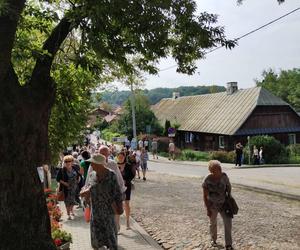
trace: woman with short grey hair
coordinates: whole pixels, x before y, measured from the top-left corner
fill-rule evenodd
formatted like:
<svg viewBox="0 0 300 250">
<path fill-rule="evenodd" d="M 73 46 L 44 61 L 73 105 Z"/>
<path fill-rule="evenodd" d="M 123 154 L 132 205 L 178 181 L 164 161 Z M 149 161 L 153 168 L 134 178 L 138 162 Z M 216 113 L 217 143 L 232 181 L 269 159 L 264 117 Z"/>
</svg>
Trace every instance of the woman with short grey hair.
<svg viewBox="0 0 300 250">
<path fill-rule="evenodd" d="M 222 209 L 225 201 L 226 195 L 230 195 L 231 191 L 231 185 L 228 176 L 222 172 L 221 163 L 216 160 L 211 160 L 208 165 L 208 169 L 210 173 L 204 180 L 202 185 L 203 189 L 203 197 L 205 205 L 207 209 L 207 215 L 210 220 L 210 226 L 211 246 L 217 246 L 216 239 L 217 241 L 217 216 L 219 212 L 223 220 L 225 230 L 225 240 L 226 250 L 232 250 L 232 218 L 226 214 L 224 210 Z"/>
</svg>

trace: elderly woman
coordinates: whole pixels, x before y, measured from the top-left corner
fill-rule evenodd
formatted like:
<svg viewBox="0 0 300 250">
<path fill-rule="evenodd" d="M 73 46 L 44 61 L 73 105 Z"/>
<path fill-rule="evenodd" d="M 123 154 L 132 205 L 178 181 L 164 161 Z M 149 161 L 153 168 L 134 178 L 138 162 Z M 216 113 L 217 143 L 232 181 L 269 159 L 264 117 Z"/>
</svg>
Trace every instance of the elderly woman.
<svg viewBox="0 0 300 250">
<path fill-rule="evenodd" d="M 106 167 L 107 163 L 105 155 L 97 154 L 99 155 L 93 155 L 92 158 L 86 161 L 91 162 L 93 170 L 90 174 L 88 188 L 89 186 L 91 209 L 91 244 L 94 249 L 98 249 L 105 246 L 111 250 L 117 250 L 117 234 L 118 230 L 115 221 L 115 214 L 123 214 L 122 199 L 122 195 L 120 187 L 117 181 L 116 173 Z"/>
<path fill-rule="evenodd" d="M 75 215 L 73 209 L 74 205 L 76 205 L 76 192 L 80 178 L 80 174 L 79 173 L 73 166 L 73 156 L 71 155 L 65 155 L 63 159 L 63 168 L 60 169 L 57 175 L 56 180 L 60 183 L 59 190 L 64 192 L 64 201 L 66 208 L 68 217 L 68 221 L 72 219 L 71 214 L 74 218 Z"/>
<path fill-rule="evenodd" d="M 232 235 L 231 237 L 232 229 L 232 218 L 225 213 L 222 208 L 227 194 L 230 195 L 231 191 L 231 185 L 228 176 L 224 173 L 222 171 L 220 162 L 216 160 L 211 160 L 208 165 L 208 169 L 210 173 L 204 180 L 202 185 L 203 189 L 203 197 L 207 210 L 207 215 L 210 220 L 210 228 L 211 242 L 212 246 L 217 246 L 216 239 L 217 241 L 217 216 L 219 212 L 223 220 L 225 231 L 225 244 L 227 250 L 232 250 Z"/>
</svg>

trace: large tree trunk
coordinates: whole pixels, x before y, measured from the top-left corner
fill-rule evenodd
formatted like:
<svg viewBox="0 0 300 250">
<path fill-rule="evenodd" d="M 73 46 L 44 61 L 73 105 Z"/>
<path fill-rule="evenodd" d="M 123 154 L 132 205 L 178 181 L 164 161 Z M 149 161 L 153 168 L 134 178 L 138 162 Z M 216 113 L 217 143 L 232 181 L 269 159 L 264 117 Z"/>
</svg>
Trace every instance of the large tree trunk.
<svg viewBox="0 0 300 250">
<path fill-rule="evenodd" d="M 50 225 L 43 189 L 37 174 L 37 167 L 42 163 L 47 161 L 48 151 L 48 124 L 51 107 L 53 103 L 55 90 L 50 88 L 43 91 L 40 89 L 33 90 L 28 87 L 21 87 L 11 66 L 3 82 L 0 81 L 2 101 L 0 107 L 0 207 L 0 249 L 11 250 L 52 250 L 56 249 L 51 238 Z"/>
</svg>

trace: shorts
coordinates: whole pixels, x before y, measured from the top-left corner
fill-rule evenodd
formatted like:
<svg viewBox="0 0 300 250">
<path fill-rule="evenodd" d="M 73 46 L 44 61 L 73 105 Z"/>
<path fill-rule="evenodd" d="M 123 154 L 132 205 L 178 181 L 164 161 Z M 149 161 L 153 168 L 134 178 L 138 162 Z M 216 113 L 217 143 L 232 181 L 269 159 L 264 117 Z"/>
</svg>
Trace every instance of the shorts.
<svg viewBox="0 0 300 250">
<path fill-rule="evenodd" d="M 155 154 L 157 154 L 157 149 L 152 149 L 152 153 Z"/>
<path fill-rule="evenodd" d="M 147 162 L 142 162 L 141 165 L 142 170 L 146 170 L 147 168 Z"/>
</svg>

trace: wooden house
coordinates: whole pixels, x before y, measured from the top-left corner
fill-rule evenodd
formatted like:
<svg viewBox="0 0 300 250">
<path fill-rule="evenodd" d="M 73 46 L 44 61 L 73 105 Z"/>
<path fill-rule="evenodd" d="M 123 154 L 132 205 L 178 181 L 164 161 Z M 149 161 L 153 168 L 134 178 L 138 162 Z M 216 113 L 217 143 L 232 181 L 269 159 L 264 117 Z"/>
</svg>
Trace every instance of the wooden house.
<svg viewBox="0 0 300 250">
<path fill-rule="evenodd" d="M 233 150 L 236 143 L 240 141 L 244 146 L 247 142 L 247 139 L 257 135 L 269 135 L 273 136 L 285 145 L 290 144 L 300 143 L 300 117 L 294 109 L 287 103 L 281 99 L 275 96 L 265 89 L 261 87 L 256 87 L 242 90 L 238 90 L 237 82 L 231 82 L 227 84 L 227 91 L 219 93 L 193 96 L 178 97 L 178 95 L 172 98 L 164 98 L 151 108 L 163 126 L 166 120 L 170 120 L 173 125 L 175 123 L 180 125 L 177 131 L 175 140 L 177 145 L 181 148 L 188 148 L 205 151 L 216 150 Z"/>
</svg>

